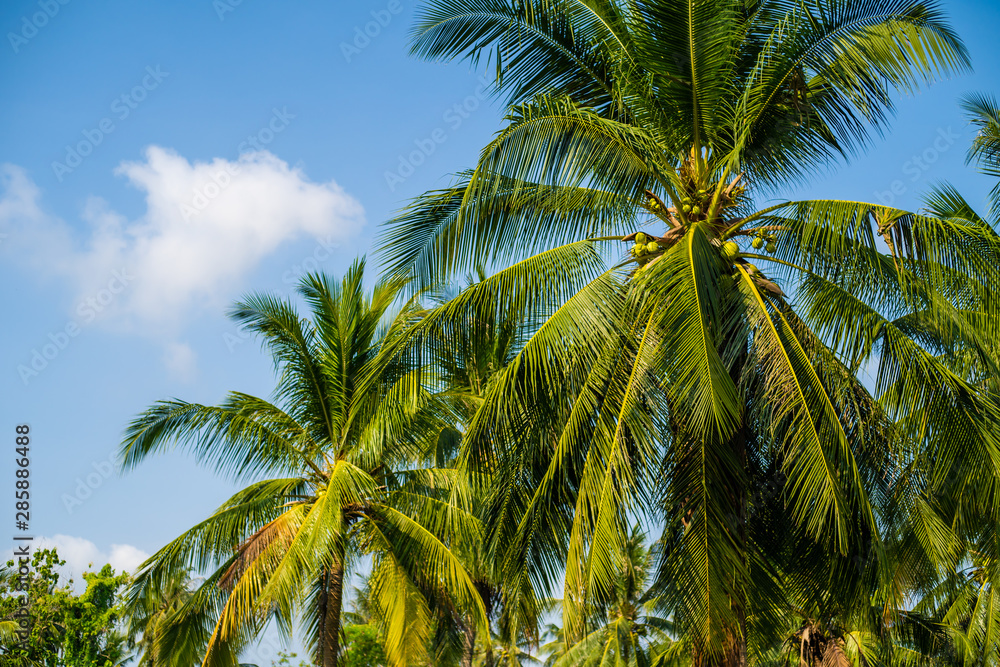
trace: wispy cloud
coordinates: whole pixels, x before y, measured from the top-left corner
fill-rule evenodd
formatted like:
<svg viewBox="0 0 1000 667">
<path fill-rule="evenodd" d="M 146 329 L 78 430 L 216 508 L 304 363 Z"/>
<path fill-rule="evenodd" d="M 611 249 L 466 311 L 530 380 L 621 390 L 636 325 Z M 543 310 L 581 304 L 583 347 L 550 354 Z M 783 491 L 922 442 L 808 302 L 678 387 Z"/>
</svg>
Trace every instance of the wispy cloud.
<svg viewBox="0 0 1000 667">
<path fill-rule="evenodd" d="M 268 256 L 284 244 L 306 237 L 322 238 L 335 244 L 352 240 L 364 224 L 363 206 L 334 182 L 318 183 L 265 150 L 247 153 L 232 161 L 218 158 L 209 162 L 192 162 L 170 150 L 152 146 L 142 161 L 121 163 L 116 172 L 145 194 L 145 212 L 131 220 L 100 197 L 91 197 L 82 208 L 79 222 L 69 223 L 47 212 L 41 191 L 20 166 L 0 164 L 0 234 L 6 235 L 0 251 L 38 278 L 62 280 L 75 294 L 72 316 L 86 324 L 99 319 L 103 325 L 121 331 L 143 333 L 174 341 L 192 313 L 201 308 L 222 309 L 244 290 L 246 277 Z M 193 350 L 173 341 L 166 349 L 165 360 L 178 375 L 191 375 L 194 361 Z"/>
<path fill-rule="evenodd" d="M 116 572 L 134 572 L 150 555 L 135 546 L 124 544 L 113 544 L 104 551 L 93 542 L 85 538 L 60 534 L 49 537 L 38 537 L 32 544 L 32 551 L 55 548 L 60 558 L 67 562 L 62 572 L 65 576 L 73 578 L 77 588 L 82 590 L 83 580 L 81 575 L 85 572 L 98 570 L 109 563 Z M 12 557 L 13 550 L 7 550 L 5 560 Z"/>
</svg>

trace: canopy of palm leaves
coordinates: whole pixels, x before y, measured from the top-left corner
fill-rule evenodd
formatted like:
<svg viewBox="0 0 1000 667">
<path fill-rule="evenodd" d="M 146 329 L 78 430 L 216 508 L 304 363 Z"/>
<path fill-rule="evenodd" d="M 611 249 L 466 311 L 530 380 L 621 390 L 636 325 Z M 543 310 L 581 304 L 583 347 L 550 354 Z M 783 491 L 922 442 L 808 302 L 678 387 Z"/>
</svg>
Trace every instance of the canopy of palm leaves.
<svg viewBox="0 0 1000 667">
<path fill-rule="evenodd" d="M 162 634 L 163 650 L 169 655 L 178 646 L 206 646 L 203 665 L 228 665 L 272 620 L 287 633 L 297 618 L 317 666 L 337 665 L 344 581 L 351 568 L 364 554 L 372 557 L 372 602 L 393 664 L 417 664 L 427 646 L 430 621 L 425 592 L 443 588 L 485 626 L 483 609 L 471 580 L 446 544 L 459 538 L 476 541 L 477 524 L 457 507 L 447 507 L 424 490 L 447 484 L 447 472 L 414 468 L 434 447 L 425 437 L 452 419 L 424 387 L 422 358 L 407 351 L 405 334 L 416 311 L 412 302 L 390 312 L 403 284 L 398 279 L 380 283 L 369 296 L 364 290 L 364 262 L 357 262 L 339 283 L 319 274 L 303 277 L 298 291 L 310 308 L 310 318 L 301 317 L 292 302 L 265 295 L 253 295 L 234 306 L 232 318 L 260 337 L 275 363 L 278 378 L 273 401 L 233 392 L 218 407 L 176 400 L 159 402 L 135 419 L 128 429 L 121 453 L 126 468 L 177 445 L 194 454 L 199 461 L 247 485 L 213 514 L 156 553 L 139 569 L 133 595 L 136 610 L 154 608 L 176 572 L 190 567 L 209 575 L 176 613 L 183 621 Z"/>
<path fill-rule="evenodd" d="M 190 569 L 186 568 L 167 573 L 162 590 L 142 589 L 142 595 L 136 599 L 131 600 L 127 634 L 132 638 L 139 655 L 137 663 L 139 667 L 189 667 L 199 662 L 204 653 L 205 638 L 194 632 L 194 641 L 182 642 L 177 639 L 183 628 L 203 626 L 202 619 L 192 613 L 188 604 L 197 585 L 196 581 L 191 579 Z"/>
<path fill-rule="evenodd" d="M 603 605 L 595 605 L 591 612 L 590 625 L 593 629 L 575 644 L 568 647 L 560 636 L 548 646 L 552 651 L 545 662 L 548 667 L 647 667 L 656 661 L 664 662 L 680 648 L 671 642 L 667 632 L 670 628 L 670 622 L 655 615 L 656 600 L 645 594 L 653 592 L 647 587 L 652 583 L 651 570 L 654 563 L 654 553 L 645 545 L 645 536 L 637 525 L 631 531 L 625 543 L 625 550 L 616 558 L 618 574 L 611 597 Z"/>
<path fill-rule="evenodd" d="M 457 465 L 463 433 L 481 405 L 490 385 L 522 346 L 525 332 L 531 326 L 522 312 L 513 309 L 501 310 L 489 301 L 479 301 L 452 309 L 447 290 L 433 296 L 431 308 L 413 329 L 414 343 L 422 346 L 435 369 L 438 397 L 449 404 L 457 419 L 440 433 L 434 463 L 438 467 L 454 468 L 454 486 L 439 493 L 441 501 L 468 507 L 477 516 L 483 513 L 481 489 L 489 485 L 489 474 L 477 474 L 478 481 L 474 483 L 467 469 Z M 486 551 L 482 540 L 453 543 L 450 548 L 461 561 L 473 580 L 490 622 L 489 633 L 481 632 L 470 610 L 457 603 L 443 589 L 434 600 L 438 617 L 433 643 L 435 665 L 457 664 L 462 667 L 527 665 L 537 662 L 531 655 L 528 638 L 519 629 L 521 620 L 536 618 L 537 609 L 511 609 L 503 592 L 517 585 L 508 579 L 507 586 L 501 585 L 504 573 Z M 473 288 L 486 277 L 482 268 L 477 266 L 475 277 L 469 276 L 464 289 Z"/>
<path fill-rule="evenodd" d="M 1000 598 L 996 589 L 1000 582 L 1000 521 L 995 503 L 995 480 L 969 475 L 967 468 L 981 464 L 974 458 L 956 460 L 951 468 L 942 472 L 932 450 L 913 457 L 913 477 L 920 491 L 914 515 L 910 519 L 894 560 L 907 574 L 920 601 L 913 610 L 923 624 L 935 631 L 923 639 L 940 665 L 992 664 L 1000 660 Z M 990 217 L 980 215 L 958 190 L 947 184 L 935 187 L 926 198 L 926 208 L 934 216 L 981 228 L 996 228 L 1000 221 L 1000 211 L 997 207 L 1000 190 L 1000 110 L 995 100 L 985 95 L 969 95 L 962 104 L 977 132 L 967 157 L 977 164 L 982 173 L 998 180 L 990 194 L 992 202 Z M 990 335 L 983 351 L 971 351 L 961 346 L 941 349 L 941 359 L 955 375 L 965 378 L 989 396 L 1000 396 L 1000 379 L 993 364 L 983 362 L 983 356 L 997 358 L 997 337 Z M 918 411 L 909 419 L 923 419 L 922 411 Z M 992 303 L 987 316 L 993 317 Z"/>
<path fill-rule="evenodd" d="M 18 624 L 14 621 L 8 621 L 0 621 L 0 646 L 12 645 L 18 641 L 17 631 L 19 630 Z"/>
<path fill-rule="evenodd" d="M 384 230 L 386 261 L 393 273 L 429 285 L 475 264 L 510 265 L 456 297 L 440 317 L 455 316 L 471 303 L 488 303 L 541 322 L 492 383 L 463 437 L 463 462 L 490 480 L 485 507 L 487 550 L 509 581 L 530 581 L 534 590 L 550 590 L 564 572 L 564 640 L 572 645 L 588 634 L 587 606 L 613 595 L 616 561 L 636 515 L 665 526 L 656 584 L 660 604 L 699 666 L 762 660 L 816 608 L 879 635 L 894 627 L 915 573 L 894 569 L 884 556 L 901 534 L 902 513 L 919 512 L 929 489 L 960 489 L 978 506 L 1000 511 L 1000 409 L 967 369 L 993 374 L 1000 241 L 987 223 L 845 201 L 788 202 L 761 208 L 757 202 L 840 156 L 848 156 L 885 126 L 896 94 L 968 65 L 965 49 L 934 2 L 818 0 L 432 0 L 421 10 L 413 49 L 429 59 L 491 58 L 509 105 L 506 125 L 453 187 L 421 196 Z M 917 484 L 908 476 L 917 460 L 931 463 Z M 527 588 L 518 585 L 507 596 L 512 607 Z"/>
</svg>

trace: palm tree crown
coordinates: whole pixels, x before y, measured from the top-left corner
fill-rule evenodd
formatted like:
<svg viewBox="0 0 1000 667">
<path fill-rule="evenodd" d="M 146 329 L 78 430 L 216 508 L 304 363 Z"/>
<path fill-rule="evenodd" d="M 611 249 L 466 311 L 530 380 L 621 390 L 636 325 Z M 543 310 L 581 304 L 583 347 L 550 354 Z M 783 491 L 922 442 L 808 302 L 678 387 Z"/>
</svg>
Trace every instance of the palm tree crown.
<svg viewBox="0 0 1000 667">
<path fill-rule="evenodd" d="M 226 665 L 273 619 L 286 632 L 299 617 L 316 665 L 337 665 L 344 578 L 361 556 L 370 555 L 373 563 L 372 594 L 394 664 L 404 664 L 426 646 L 428 613 L 422 591 L 445 587 L 470 610 L 481 609 L 472 583 L 444 541 L 475 529 L 475 523 L 456 510 L 443 515 L 437 502 L 421 491 L 434 485 L 434 470 L 410 470 L 409 465 L 427 458 L 426 425 L 447 418 L 424 388 L 421 359 L 407 352 L 403 335 L 415 314 L 412 302 L 390 314 L 401 287 L 400 280 L 379 283 L 369 297 L 364 290 L 364 262 L 357 262 L 339 283 L 319 274 L 303 277 L 298 290 L 311 309 L 311 319 L 302 319 L 291 302 L 264 295 L 254 295 L 235 305 L 232 318 L 261 338 L 274 359 L 278 377 L 274 402 L 235 392 L 217 407 L 174 400 L 157 402 L 130 425 L 122 449 L 123 464 L 130 467 L 178 442 L 202 461 L 248 484 L 208 518 L 167 545 L 144 564 L 136 580 L 136 599 L 163 589 L 173 571 L 187 567 L 211 573 L 184 607 L 201 611 L 207 636 L 204 665 Z"/>
<path fill-rule="evenodd" d="M 564 632 L 568 645 L 588 635 L 588 601 L 606 599 L 616 582 L 615 564 L 636 514 L 664 525 L 656 591 L 662 609 L 689 644 L 694 665 L 742 664 L 768 655 L 803 609 L 832 609 L 878 632 L 894 624 L 869 623 L 873 606 L 899 610 L 907 604 L 898 588 L 886 585 L 885 538 L 898 520 L 891 508 L 916 504 L 918 491 L 899 480 L 917 454 L 936 463 L 931 484 L 941 484 L 959 453 L 977 463 L 962 472 L 963 484 L 1000 505 L 1000 409 L 969 375 L 956 372 L 951 355 L 972 355 L 979 367 L 992 367 L 1000 244 L 990 225 L 847 201 L 788 202 L 760 209 L 758 200 L 839 156 L 849 156 L 886 124 L 895 94 L 967 65 L 967 54 L 934 2 L 817 0 L 431 0 L 420 14 L 413 49 L 428 58 L 487 57 L 496 62 L 498 88 L 509 96 L 506 124 L 454 186 L 422 196 L 385 228 L 386 262 L 393 271 L 428 285 L 474 263 L 511 264 L 455 298 L 451 313 L 475 302 L 516 309 L 542 321 L 490 386 L 463 439 L 468 466 L 491 473 L 492 513 L 487 519 L 488 546 L 512 579 L 525 574 L 540 588 L 553 586 L 564 568 Z M 867 387 L 859 375 L 868 364 L 878 365 L 877 382 Z"/>
</svg>

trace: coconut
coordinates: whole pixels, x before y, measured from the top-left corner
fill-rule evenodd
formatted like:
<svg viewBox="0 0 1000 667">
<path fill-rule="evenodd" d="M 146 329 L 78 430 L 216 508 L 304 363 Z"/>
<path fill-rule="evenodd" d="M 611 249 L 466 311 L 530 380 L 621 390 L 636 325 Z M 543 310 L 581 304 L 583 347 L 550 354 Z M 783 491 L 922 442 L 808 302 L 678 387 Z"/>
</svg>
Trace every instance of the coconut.
<svg viewBox="0 0 1000 667">
<path fill-rule="evenodd" d="M 721 253 L 722 257 L 728 260 L 734 260 L 739 256 L 740 252 L 739 246 L 734 241 L 726 241 L 721 248 Z"/>
<path fill-rule="evenodd" d="M 646 235 L 642 232 L 638 232 L 635 237 L 635 239 L 636 243 L 641 244 L 645 244 L 646 242 Z"/>
<path fill-rule="evenodd" d="M 646 248 L 647 252 L 652 253 L 657 251 L 659 247 L 657 242 L 651 241 L 646 244 Z"/>
<path fill-rule="evenodd" d="M 765 248 L 768 253 L 772 254 L 777 251 L 776 250 L 776 244 L 772 241 L 767 243 L 766 248 Z"/>
<path fill-rule="evenodd" d="M 762 238 L 758 236 L 753 239 L 751 243 L 752 247 L 758 250 L 765 244 Z"/>
</svg>

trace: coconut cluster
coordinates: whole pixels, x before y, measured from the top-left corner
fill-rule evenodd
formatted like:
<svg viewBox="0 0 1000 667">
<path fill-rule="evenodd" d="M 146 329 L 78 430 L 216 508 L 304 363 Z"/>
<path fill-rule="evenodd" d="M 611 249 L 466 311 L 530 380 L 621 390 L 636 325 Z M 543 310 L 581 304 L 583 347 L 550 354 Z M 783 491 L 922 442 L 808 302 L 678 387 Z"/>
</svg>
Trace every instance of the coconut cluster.
<svg viewBox="0 0 1000 667">
<path fill-rule="evenodd" d="M 758 250 L 764 247 L 767 253 L 772 254 L 777 250 L 775 234 L 767 233 L 762 230 L 759 230 L 750 245 L 756 250 Z"/>
<path fill-rule="evenodd" d="M 636 258 L 641 258 L 656 252 L 660 249 L 659 243 L 642 232 L 638 232 L 635 236 L 635 243 L 631 251 Z"/>
<path fill-rule="evenodd" d="M 709 212 L 714 194 L 709 190 L 702 188 L 691 191 L 689 195 L 685 196 L 680 199 L 678 208 L 682 211 L 688 220 L 696 220 L 703 219 Z M 719 203 L 723 209 L 736 204 L 745 191 L 744 187 L 740 186 L 734 182 L 731 186 L 723 189 L 719 195 Z"/>
</svg>

